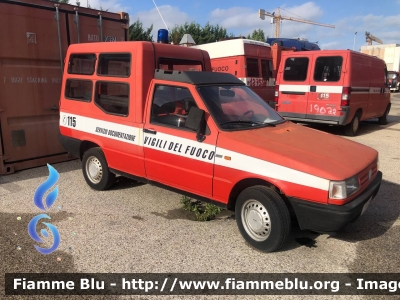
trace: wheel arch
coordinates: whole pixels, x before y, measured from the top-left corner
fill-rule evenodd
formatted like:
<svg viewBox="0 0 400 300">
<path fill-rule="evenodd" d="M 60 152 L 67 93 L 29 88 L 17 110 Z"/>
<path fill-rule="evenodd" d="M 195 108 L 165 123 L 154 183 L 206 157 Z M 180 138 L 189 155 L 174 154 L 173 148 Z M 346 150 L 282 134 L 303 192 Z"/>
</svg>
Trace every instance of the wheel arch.
<svg viewBox="0 0 400 300">
<path fill-rule="evenodd" d="M 78 158 L 82 159 L 85 152 L 92 148 L 98 147 L 101 148 L 99 145 L 91 141 L 85 140 L 81 142 L 79 152 L 80 157 Z"/>
<path fill-rule="evenodd" d="M 280 188 L 276 185 L 264 179 L 258 178 L 246 178 L 239 181 L 235 184 L 231 190 L 228 201 L 227 208 L 234 212 L 235 208 L 236 201 L 240 193 L 247 188 L 259 185 L 268 187 L 275 191 L 279 195 L 286 205 L 291 215 L 295 213 L 290 202 L 286 196 Z"/>
</svg>

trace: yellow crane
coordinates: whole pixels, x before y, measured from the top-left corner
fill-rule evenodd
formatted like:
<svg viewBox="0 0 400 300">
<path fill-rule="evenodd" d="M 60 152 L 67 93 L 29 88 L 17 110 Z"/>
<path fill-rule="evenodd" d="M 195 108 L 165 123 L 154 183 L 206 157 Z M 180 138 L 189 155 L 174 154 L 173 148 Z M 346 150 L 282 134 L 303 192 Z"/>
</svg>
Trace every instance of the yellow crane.
<svg viewBox="0 0 400 300">
<path fill-rule="evenodd" d="M 265 16 L 269 16 L 273 19 L 273 23 L 275 23 L 275 37 L 278 38 L 280 34 L 280 24 L 281 20 L 287 20 L 305 23 L 309 24 L 322 26 L 326 27 L 335 28 L 335 25 L 326 24 L 314 22 L 309 20 L 284 16 L 283 17 L 280 13 L 280 9 L 278 6 L 278 12 L 276 15 L 275 12 L 271 13 L 267 12 L 263 9 L 259 9 L 259 17 L 263 20 L 265 20 Z"/>
<path fill-rule="evenodd" d="M 372 41 L 374 41 L 378 43 L 383 44 L 383 41 L 376 37 L 371 34 L 369 33 L 371 32 L 365 32 L 366 42 L 369 44 L 367 45 L 372 45 Z"/>
</svg>

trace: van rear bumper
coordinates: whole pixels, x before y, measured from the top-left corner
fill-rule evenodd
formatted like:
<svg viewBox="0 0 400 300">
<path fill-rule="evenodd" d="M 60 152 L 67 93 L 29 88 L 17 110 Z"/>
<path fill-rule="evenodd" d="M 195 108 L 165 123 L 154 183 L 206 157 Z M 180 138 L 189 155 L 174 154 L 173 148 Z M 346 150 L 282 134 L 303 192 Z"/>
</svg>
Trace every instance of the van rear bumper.
<svg viewBox="0 0 400 300">
<path fill-rule="evenodd" d="M 64 149 L 71 155 L 75 157 L 80 158 L 80 154 L 81 140 L 73 138 L 60 134 L 59 136 L 59 140 Z"/>
<path fill-rule="evenodd" d="M 378 192 L 382 181 L 382 174 L 380 170 L 375 178 L 366 189 L 365 191 L 356 198 L 350 202 L 340 206 L 336 205 L 314 203 L 307 201 L 289 197 L 289 200 L 295 212 L 301 229 L 306 230 L 310 230 L 320 232 L 333 232 L 338 230 L 350 223 L 355 221 L 362 213 L 364 206 L 368 205 L 370 200 L 374 198 Z"/>
<path fill-rule="evenodd" d="M 307 115 L 295 113 L 283 112 L 278 111 L 279 114 L 283 117 L 288 120 L 300 122 L 311 123 L 318 123 L 338 125 L 345 125 L 349 123 L 350 109 L 350 107 L 346 107 L 342 106 L 340 111 L 344 114 L 341 116 L 317 115 Z"/>
</svg>

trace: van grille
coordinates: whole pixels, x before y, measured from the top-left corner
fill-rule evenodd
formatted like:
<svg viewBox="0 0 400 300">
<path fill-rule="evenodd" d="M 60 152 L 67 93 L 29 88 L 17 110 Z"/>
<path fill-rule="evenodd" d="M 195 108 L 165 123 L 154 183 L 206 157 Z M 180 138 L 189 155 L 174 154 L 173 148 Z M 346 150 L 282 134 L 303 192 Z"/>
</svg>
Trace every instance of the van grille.
<svg viewBox="0 0 400 300">
<path fill-rule="evenodd" d="M 365 169 L 361 172 L 360 172 L 358 176 L 361 190 L 362 190 L 367 186 L 368 186 L 373 179 L 376 175 L 378 171 L 377 164 L 376 160 L 375 162 L 371 164 Z"/>
</svg>

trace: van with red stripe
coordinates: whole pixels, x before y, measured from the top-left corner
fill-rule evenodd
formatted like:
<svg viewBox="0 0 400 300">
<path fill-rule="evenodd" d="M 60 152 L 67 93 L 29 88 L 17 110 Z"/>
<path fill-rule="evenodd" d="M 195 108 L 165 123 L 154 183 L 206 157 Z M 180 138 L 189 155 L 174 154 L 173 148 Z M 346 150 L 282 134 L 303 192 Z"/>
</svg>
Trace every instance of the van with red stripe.
<svg viewBox="0 0 400 300">
<path fill-rule="evenodd" d="M 169 189 L 202 201 L 211 202 L 235 212 L 237 224 L 242 235 L 252 246 L 267 252 L 279 250 L 288 239 L 293 217 L 302 229 L 326 232 L 336 231 L 361 216 L 378 192 L 383 175 L 378 169 L 378 154 L 376 150 L 343 138 L 310 129 L 290 122 L 284 119 L 241 81 L 231 74 L 207 71 L 207 55 L 197 49 L 146 42 L 114 42 L 116 43 L 80 44 L 71 45 L 68 49 L 60 99 L 60 141 L 68 152 L 82 160 L 83 175 L 88 185 L 97 191 L 111 188 L 117 174 Z M 187 68 L 199 70 L 187 72 Z"/>
<path fill-rule="evenodd" d="M 350 136 L 356 135 L 360 121 L 377 118 L 380 124 L 386 124 L 388 114 L 390 110 L 390 92 L 387 86 L 387 69 L 384 61 L 378 58 L 349 50 L 327 50 L 325 51 L 310 51 L 287 53 L 283 54 L 277 77 L 277 84 L 275 88 L 275 94 L 276 110 L 286 119 L 298 122 L 315 123 L 321 123 L 344 126 L 346 134 Z"/>
</svg>

